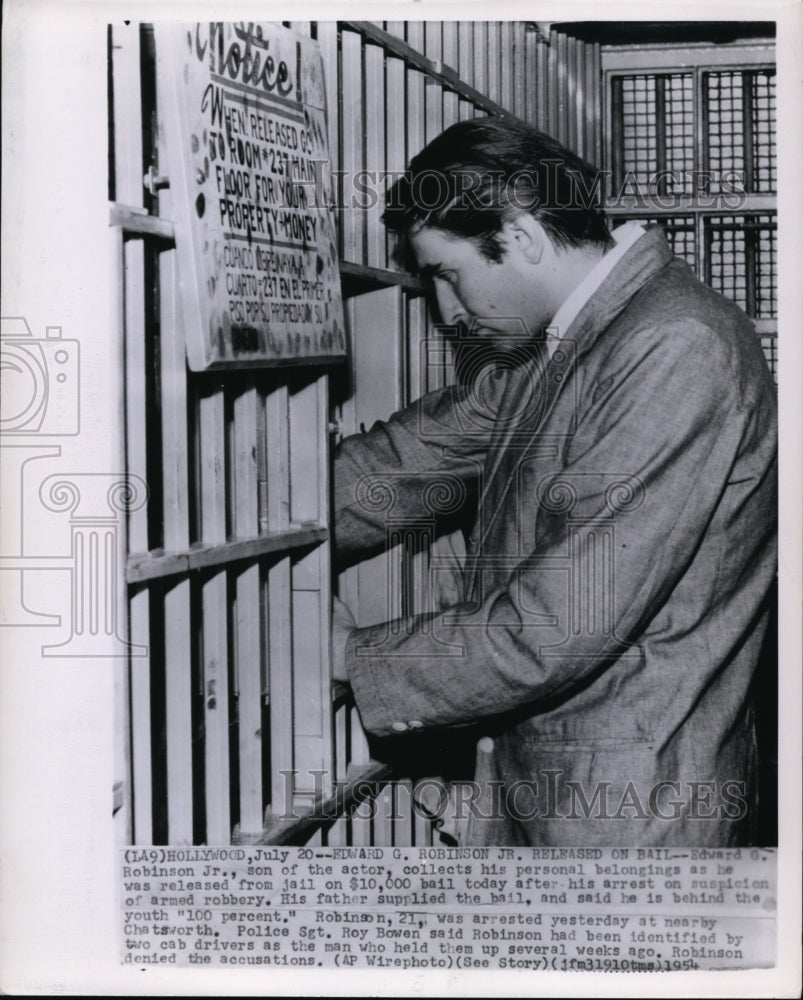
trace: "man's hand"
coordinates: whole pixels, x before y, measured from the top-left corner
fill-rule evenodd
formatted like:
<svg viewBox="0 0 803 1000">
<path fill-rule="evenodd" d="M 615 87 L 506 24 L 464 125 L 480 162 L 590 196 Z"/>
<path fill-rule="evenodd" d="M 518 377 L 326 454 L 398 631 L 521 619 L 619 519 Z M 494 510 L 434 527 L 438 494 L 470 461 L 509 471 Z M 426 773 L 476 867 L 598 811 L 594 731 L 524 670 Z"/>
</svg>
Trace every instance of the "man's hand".
<svg viewBox="0 0 803 1000">
<path fill-rule="evenodd" d="M 346 668 L 345 657 L 347 640 L 350 633 L 357 625 L 350 610 L 338 597 L 333 595 L 332 600 L 332 672 L 333 680 L 348 683 L 348 678 Z"/>
</svg>

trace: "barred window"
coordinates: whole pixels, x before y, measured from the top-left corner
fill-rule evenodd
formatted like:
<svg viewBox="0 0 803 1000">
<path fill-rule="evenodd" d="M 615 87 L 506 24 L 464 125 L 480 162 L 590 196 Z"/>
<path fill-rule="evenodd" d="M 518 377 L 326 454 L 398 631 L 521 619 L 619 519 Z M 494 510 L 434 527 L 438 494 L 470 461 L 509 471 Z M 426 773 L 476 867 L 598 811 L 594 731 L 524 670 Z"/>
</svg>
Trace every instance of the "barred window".
<svg viewBox="0 0 803 1000">
<path fill-rule="evenodd" d="M 686 261 L 703 281 L 738 304 L 754 320 L 770 369 L 777 380 L 777 292 L 775 74 L 768 45 L 764 64 L 736 66 L 743 53 L 725 46 L 685 53 L 682 66 L 671 65 L 678 56 L 666 48 L 648 53 L 617 54 L 607 72 L 609 124 L 608 161 L 609 186 L 607 208 L 615 223 L 636 217 L 663 226 L 674 253 Z"/>
</svg>

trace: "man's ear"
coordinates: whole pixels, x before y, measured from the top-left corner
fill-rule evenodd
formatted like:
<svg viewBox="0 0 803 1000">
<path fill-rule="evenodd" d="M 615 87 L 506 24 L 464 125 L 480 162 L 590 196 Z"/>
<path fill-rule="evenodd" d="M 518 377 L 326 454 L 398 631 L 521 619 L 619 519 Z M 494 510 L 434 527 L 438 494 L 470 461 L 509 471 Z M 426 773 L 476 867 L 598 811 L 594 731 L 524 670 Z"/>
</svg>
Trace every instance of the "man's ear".
<svg viewBox="0 0 803 1000">
<path fill-rule="evenodd" d="M 539 222 L 529 213 L 523 212 L 506 222 L 504 228 L 510 249 L 515 249 L 528 264 L 539 264 L 547 248 L 548 238 L 545 231 Z"/>
</svg>

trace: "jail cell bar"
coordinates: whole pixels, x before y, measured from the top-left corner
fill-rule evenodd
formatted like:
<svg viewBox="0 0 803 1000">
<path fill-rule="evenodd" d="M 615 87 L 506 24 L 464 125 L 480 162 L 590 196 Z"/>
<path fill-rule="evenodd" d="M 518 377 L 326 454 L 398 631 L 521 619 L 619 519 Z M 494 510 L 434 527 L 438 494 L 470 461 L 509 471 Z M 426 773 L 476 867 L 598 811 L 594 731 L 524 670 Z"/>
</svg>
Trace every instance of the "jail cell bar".
<svg viewBox="0 0 803 1000">
<path fill-rule="evenodd" d="M 159 130 L 158 53 L 148 26 L 114 26 L 110 37 L 113 146 L 110 222 L 120 287 L 117 334 L 125 358 L 126 468 L 150 485 L 150 504 L 126 515 L 129 638 L 148 654 L 131 660 L 118 686 L 128 717 L 118 756 L 125 764 L 121 838 L 136 843 L 315 842 L 365 844 L 432 844 L 434 826 L 414 809 L 415 781 L 393 777 L 387 765 L 373 761 L 350 692 L 330 685 L 329 642 L 330 572 L 328 462 L 330 417 L 348 434 L 454 378 L 448 352 L 430 327 L 421 283 L 407 272 L 380 220 L 386 174 L 401 170 L 426 142 L 453 122 L 487 114 L 519 117 L 553 131 L 591 159 L 599 146 L 599 48 L 523 22 L 292 22 L 287 26 L 317 39 L 324 62 L 331 160 L 337 177 L 342 281 L 351 345 L 349 364 L 332 374 L 315 367 L 246 373 L 188 373 L 185 362 L 169 189 L 143 186 L 143 164 L 159 172 L 160 151 L 170 138 Z M 426 547 L 398 547 L 339 576 L 337 587 L 361 624 L 426 610 L 430 601 Z M 375 781 L 376 801 L 360 804 L 359 779 Z M 336 812 L 323 824 L 309 814 L 323 805 Z"/>
</svg>

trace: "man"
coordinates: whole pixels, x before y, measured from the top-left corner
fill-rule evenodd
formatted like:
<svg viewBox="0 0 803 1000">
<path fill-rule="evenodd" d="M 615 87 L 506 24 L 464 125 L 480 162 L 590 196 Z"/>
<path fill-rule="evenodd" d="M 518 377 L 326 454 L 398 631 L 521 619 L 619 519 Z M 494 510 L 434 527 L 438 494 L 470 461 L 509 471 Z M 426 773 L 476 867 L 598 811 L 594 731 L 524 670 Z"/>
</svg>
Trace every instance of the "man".
<svg viewBox="0 0 803 1000">
<path fill-rule="evenodd" d="M 419 273 L 430 279 L 440 318 L 490 345 L 493 370 L 475 364 L 457 386 L 437 391 L 341 445 L 335 464 L 336 542 L 345 556 L 373 550 L 385 539 L 385 516 L 414 519 L 440 512 L 450 527 L 462 512 L 470 532 L 462 601 L 439 614 L 357 629 L 342 605 L 334 613 L 335 675 L 350 681 L 365 729 L 379 737 L 451 730 L 478 737 L 476 792 L 461 804 L 469 815 L 468 843 L 568 845 L 732 845 L 749 842 L 755 814 L 756 745 L 750 688 L 766 624 L 768 596 L 774 576 L 776 424 L 773 386 L 757 338 L 743 312 L 699 282 L 685 263 L 673 258 L 660 228 L 626 224 L 612 236 L 589 196 L 595 179 L 590 167 L 552 140 L 524 125 L 488 118 L 454 125 L 425 148 L 390 192 L 384 222 L 407 242 Z M 433 502 L 437 483 L 448 502 Z"/>
</svg>

